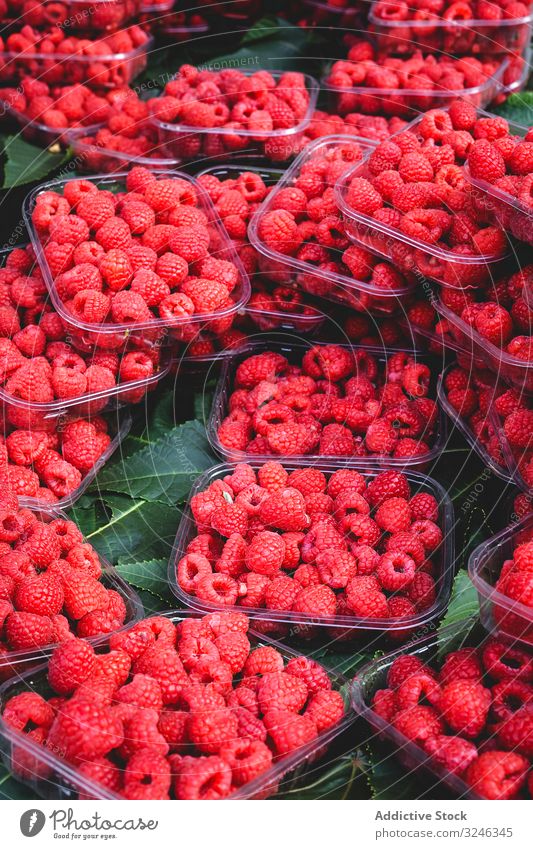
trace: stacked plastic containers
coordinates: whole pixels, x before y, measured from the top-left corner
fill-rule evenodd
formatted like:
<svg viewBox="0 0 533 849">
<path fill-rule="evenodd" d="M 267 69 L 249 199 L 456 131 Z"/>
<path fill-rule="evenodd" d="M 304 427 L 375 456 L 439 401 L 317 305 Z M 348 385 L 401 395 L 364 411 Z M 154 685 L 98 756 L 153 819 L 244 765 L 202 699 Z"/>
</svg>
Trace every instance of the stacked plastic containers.
<svg viewBox="0 0 533 849">
<path fill-rule="evenodd" d="M 140 0 L 69 0 L 63 2 L 23 3 L 7 0 L 7 14 L 13 13 L 12 19 L 3 30 L 0 42 L 0 102 L 3 114 L 17 123 L 23 136 L 33 143 L 49 146 L 58 142 L 67 146 L 70 134 L 79 127 L 81 133 L 102 123 L 107 92 L 129 85 L 146 69 L 148 54 L 154 42 L 150 32 L 136 24 L 140 11 Z"/>
</svg>

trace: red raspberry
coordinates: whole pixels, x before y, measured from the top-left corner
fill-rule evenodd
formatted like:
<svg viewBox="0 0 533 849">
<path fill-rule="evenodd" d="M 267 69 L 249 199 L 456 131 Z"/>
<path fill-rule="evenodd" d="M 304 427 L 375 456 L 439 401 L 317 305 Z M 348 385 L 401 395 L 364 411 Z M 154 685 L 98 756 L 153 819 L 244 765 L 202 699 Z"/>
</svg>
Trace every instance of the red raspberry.
<svg viewBox="0 0 533 849">
<path fill-rule="evenodd" d="M 394 725 L 399 732 L 412 741 L 423 746 L 428 740 L 444 733 L 444 727 L 435 709 L 427 706 L 420 705 L 412 708 L 407 708 L 398 712 L 394 717 Z"/>
<path fill-rule="evenodd" d="M 471 742 L 458 737 L 448 736 L 443 734 L 427 740 L 424 746 L 425 750 L 437 764 L 447 771 L 461 776 L 478 755 L 477 747 Z"/>
<path fill-rule="evenodd" d="M 344 701 L 340 693 L 332 690 L 321 690 L 311 698 L 305 711 L 305 715 L 310 717 L 315 723 L 319 734 L 334 725 L 341 720 L 344 715 L 345 710 Z"/>
<path fill-rule="evenodd" d="M 407 655 L 402 655 L 395 659 L 389 668 L 387 676 L 387 680 L 388 686 L 394 689 L 396 688 L 411 675 L 418 673 L 422 670 L 427 669 L 418 656 L 405 654 Z"/>
<path fill-rule="evenodd" d="M 410 506 L 405 498 L 394 497 L 383 500 L 375 514 L 375 520 L 382 529 L 390 533 L 395 533 L 399 531 L 405 531 L 410 528 L 412 515 Z"/>
<path fill-rule="evenodd" d="M 3 719 L 9 726 L 23 732 L 32 727 L 40 727 L 48 729 L 52 723 L 54 716 L 54 712 L 52 708 L 44 698 L 38 694 L 33 692 L 22 692 L 10 698 L 7 702 L 3 711 Z"/>
<path fill-rule="evenodd" d="M 512 174 L 526 176 L 533 173 L 533 142 L 529 141 L 522 141 L 515 146 L 511 154 L 509 161 L 509 167 Z"/>
<path fill-rule="evenodd" d="M 174 780 L 174 791 L 177 799 L 188 800 L 212 800 L 225 798 L 230 794 L 232 782 L 232 771 L 230 766 L 223 758 L 216 756 L 209 757 L 188 757 L 181 760 L 179 769 L 176 773 Z"/>
<path fill-rule="evenodd" d="M 533 756 L 533 711 L 531 706 L 524 706 L 516 711 L 513 715 L 505 719 L 498 727 L 497 732 L 498 740 L 502 747 L 519 753 L 529 759 Z"/>
<path fill-rule="evenodd" d="M 219 652 L 221 661 L 229 665 L 233 674 L 241 672 L 248 657 L 250 650 L 250 644 L 246 634 L 237 632 L 221 633 L 214 642 Z"/>
<path fill-rule="evenodd" d="M 525 783 L 529 766 L 528 761 L 520 755 L 510 752 L 490 751 L 482 754 L 471 763 L 466 771 L 465 780 L 481 797 L 488 799 L 511 799 L 516 797 Z"/>
<path fill-rule="evenodd" d="M 169 799 L 169 792 L 172 778 L 169 763 L 163 755 L 147 749 L 136 752 L 130 757 L 124 770 L 124 781 L 123 794 L 126 799 L 137 800 L 156 800 Z"/>
<path fill-rule="evenodd" d="M 489 183 L 493 183 L 498 179 L 504 176 L 506 172 L 505 160 L 500 152 L 491 142 L 486 139 L 480 139 L 475 141 L 470 150 L 467 160 L 471 175 L 475 178 L 483 180 Z"/>
<path fill-rule="evenodd" d="M 230 743 L 237 737 L 238 724 L 235 714 L 228 709 L 223 708 L 216 710 L 200 710 L 191 714 L 187 723 L 187 733 L 190 740 L 200 752 L 207 754 L 216 754 L 220 752 L 221 747 Z"/>
<path fill-rule="evenodd" d="M 239 587 L 236 581 L 228 575 L 220 574 L 213 574 L 202 577 L 198 582 L 196 586 L 196 594 L 198 598 L 207 602 L 220 606 L 232 606 L 236 604 L 239 592 Z"/>
<path fill-rule="evenodd" d="M 388 470 L 377 475 L 374 479 L 369 482 L 367 489 L 366 496 L 372 506 L 377 507 L 388 498 L 399 497 L 409 500 L 410 496 L 410 486 L 405 476 L 399 472 L 392 470 Z"/>
<path fill-rule="evenodd" d="M 301 589 L 294 601 L 293 610 L 297 612 L 320 616 L 334 616 L 337 608 L 336 597 L 334 593 L 329 587 L 321 585 L 312 585 Z"/>
<path fill-rule="evenodd" d="M 297 713 L 305 706 L 308 696 L 307 686 L 301 678 L 295 677 L 285 672 L 275 672 L 264 675 L 259 684 L 257 693 L 260 710 L 263 714 L 272 709 L 277 709 Z"/>
<path fill-rule="evenodd" d="M 415 575 L 415 561 L 406 554 L 402 552 L 393 551 L 382 555 L 379 561 L 376 572 L 378 578 L 383 588 L 389 591 L 395 592 L 403 589 L 411 583 Z"/>
<path fill-rule="evenodd" d="M 429 702 L 433 707 L 438 707 L 441 693 L 439 685 L 431 673 L 423 670 L 413 674 L 399 685 L 396 695 L 396 702 L 398 709 L 412 708 L 418 705 L 422 702 Z"/>
<path fill-rule="evenodd" d="M 61 612 L 64 598 L 60 579 L 51 575 L 41 574 L 35 576 L 22 579 L 16 586 L 14 601 L 17 610 L 44 616 L 52 616 Z"/>
<path fill-rule="evenodd" d="M 242 786 L 269 769 L 272 763 L 272 754 L 269 748 L 260 740 L 241 739 L 235 741 L 222 749 L 221 753 L 225 761 L 231 766 L 233 779 L 236 786 Z"/>
<path fill-rule="evenodd" d="M 264 716 L 264 722 L 275 747 L 276 754 L 280 756 L 289 754 L 315 739 L 317 735 L 317 729 L 315 723 L 309 716 L 296 714 L 284 710 L 272 709 Z"/>
<path fill-rule="evenodd" d="M 296 489 L 289 487 L 272 493 L 260 504 L 259 513 L 259 518 L 265 525 L 276 528 L 281 531 L 286 531 L 290 532 L 304 530 L 308 523 L 308 519 L 305 512 L 305 501 L 303 495 Z"/>
<path fill-rule="evenodd" d="M 106 610 L 109 606 L 109 600 L 106 588 L 98 581 L 89 575 L 77 571 L 71 570 L 64 579 L 64 603 L 65 611 L 70 618 L 78 620 L 86 614 L 98 610 Z"/>
<path fill-rule="evenodd" d="M 47 615 L 43 615 L 26 612 L 20 612 L 14 611 L 8 615 L 5 625 L 5 633 L 8 645 L 13 649 L 27 649 L 47 645 L 52 641 L 53 635 L 53 628 L 51 618 Z"/>
<path fill-rule="evenodd" d="M 266 588 L 265 595 L 265 606 L 270 609 L 277 610 L 292 610 L 297 594 L 301 588 L 300 583 L 285 575 L 281 575 L 272 580 Z"/>
<path fill-rule="evenodd" d="M 269 461 L 261 466 L 258 472 L 258 481 L 260 486 L 271 492 L 285 488 L 288 480 L 288 474 L 280 463 L 273 461 Z"/>
<path fill-rule="evenodd" d="M 527 410 L 518 410 L 512 413 L 504 420 L 504 431 L 511 445 L 521 448 L 528 448 L 530 443 L 533 424 L 533 411 Z"/>
<path fill-rule="evenodd" d="M 78 698 L 70 701 L 63 705 L 61 710 L 56 716 L 49 733 L 48 742 L 49 746 L 57 746 L 69 760 L 76 762 L 90 760 L 107 754 L 121 744 L 123 737 L 122 724 L 117 715 L 94 702 Z"/>
<path fill-rule="evenodd" d="M 388 604 L 385 595 L 381 592 L 379 584 L 374 576 L 359 575 L 352 578 L 348 583 L 346 589 L 346 595 L 347 603 L 351 611 L 357 616 L 365 618 L 385 618 L 389 616 Z"/>
<path fill-rule="evenodd" d="M 409 503 L 413 520 L 427 519 L 436 523 L 439 515 L 439 506 L 434 496 L 429 493 L 420 492 L 416 494 L 410 499 Z"/>
<path fill-rule="evenodd" d="M 314 660 L 303 656 L 293 658 L 287 663 L 286 670 L 290 675 L 300 678 L 305 682 L 311 695 L 314 695 L 321 691 L 331 689 L 331 682 L 327 673 L 323 667 Z"/>
<path fill-rule="evenodd" d="M 477 681 L 463 679 L 450 682 L 443 687 L 439 707 L 443 717 L 451 728 L 459 734 L 474 738 L 478 736 L 484 728 L 491 703 L 491 693 Z"/>
<path fill-rule="evenodd" d="M 533 662 L 526 651 L 496 639 L 489 639 L 482 649 L 482 661 L 485 671 L 498 681 L 508 679 L 529 680 L 532 674 Z"/>
<path fill-rule="evenodd" d="M 380 194 L 369 181 L 364 178 L 358 177 L 354 177 L 350 182 L 346 195 L 347 204 L 356 211 L 368 216 L 372 216 L 377 210 L 383 206 L 383 201 Z"/>
</svg>

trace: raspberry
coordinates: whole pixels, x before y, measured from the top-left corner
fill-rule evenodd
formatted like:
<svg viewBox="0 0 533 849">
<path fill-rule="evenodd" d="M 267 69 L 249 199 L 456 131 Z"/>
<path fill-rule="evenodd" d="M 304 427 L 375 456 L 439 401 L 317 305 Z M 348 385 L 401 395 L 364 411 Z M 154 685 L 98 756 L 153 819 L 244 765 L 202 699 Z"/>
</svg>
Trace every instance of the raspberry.
<svg viewBox="0 0 533 849">
<path fill-rule="evenodd" d="M 224 759 L 231 767 L 233 780 L 236 786 L 242 786 L 269 769 L 272 763 L 272 754 L 269 748 L 260 740 L 240 739 L 222 748 L 221 753 Z"/>
<path fill-rule="evenodd" d="M 478 754 L 476 746 L 471 742 L 463 739 L 442 734 L 427 740 L 424 746 L 425 750 L 437 764 L 447 771 L 461 776 L 469 766 L 476 758 Z"/>
<path fill-rule="evenodd" d="M 270 646 L 262 646 L 253 650 L 250 654 L 244 666 L 243 673 L 247 676 L 251 676 L 262 675 L 281 671 L 284 667 L 283 657 L 277 650 Z"/>
<path fill-rule="evenodd" d="M 346 197 L 347 201 L 353 209 L 365 215 L 372 216 L 377 210 L 383 206 L 383 201 L 379 192 L 373 187 L 372 183 L 365 179 L 360 177 L 354 177 L 350 182 Z"/>
<path fill-rule="evenodd" d="M 187 723 L 187 733 L 190 740 L 201 753 L 208 754 L 216 754 L 220 752 L 221 747 L 233 741 L 237 736 L 237 719 L 232 711 L 222 708 L 218 710 L 202 710 L 192 713 Z"/>
<path fill-rule="evenodd" d="M 270 609 L 279 610 L 292 610 L 296 598 L 301 587 L 298 582 L 287 576 L 281 575 L 274 578 L 267 586 L 265 592 L 265 606 Z"/>
<path fill-rule="evenodd" d="M 345 710 L 343 698 L 339 692 L 331 690 L 321 690 L 311 698 L 305 712 L 316 724 L 318 732 L 321 733 L 341 720 Z"/>
<path fill-rule="evenodd" d="M 443 687 L 439 705 L 442 716 L 453 730 L 460 734 L 474 738 L 478 736 L 484 728 L 491 702 L 491 692 L 476 681 L 463 679 L 453 681 Z"/>
<path fill-rule="evenodd" d="M 287 663 L 286 672 L 293 676 L 300 678 L 306 683 L 309 694 L 314 695 L 321 691 L 331 689 L 331 683 L 328 675 L 321 665 L 312 659 L 301 656 L 293 658 Z"/>
<path fill-rule="evenodd" d="M 54 717 L 54 713 L 52 708 L 43 697 L 36 693 L 30 692 L 22 692 L 12 697 L 7 701 L 3 713 L 3 720 L 10 726 L 20 731 L 25 733 L 33 727 L 39 727 L 48 729 L 52 723 Z"/>
<path fill-rule="evenodd" d="M 407 500 L 398 497 L 394 497 L 383 500 L 375 514 L 375 520 L 382 529 L 390 533 L 395 533 L 399 531 L 405 531 L 409 529 L 411 524 L 411 509 Z"/>
<path fill-rule="evenodd" d="M 458 679 L 467 680 L 480 681 L 482 677 L 482 669 L 478 655 L 477 650 L 469 648 L 463 648 L 448 654 L 442 666 L 439 678 L 442 683 Z"/>
<path fill-rule="evenodd" d="M 435 709 L 427 706 L 420 705 L 411 708 L 407 708 L 400 711 L 394 716 L 394 725 L 399 732 L 409 739 L 418 744 L 425 745 L 426 741 L 444 733 L 443 725 Z"/>
<path fill-rule="evenodd" d="M 71 618 L 77 620 L 86 614 L 98 610 L 105 610 L 110 606 L 106 588 L 94 578 L 81 572 L 71 570 L 64 579 L 64 605 L 67 615 Z"/>
<path fill-rule="evenodd" d="M 499 681 L 508 679 L 529 680 L 532 673 L 532 662 L 527 652 L 519 648 L 508 645 L 495 639 L 490 639 L 482 649 L 482 662 L 485 669 L 493 678 Z"/>
<path fill-rule="evenodd" d="M 49 745 L 58 746 L 68 759 L 75 762 L 89 760 L 108 754 L 111 750 L 119 746 L 123 740 L 122 724 L 118 717 L 96 703 L 80 699 L 74 699 L 63 705 L 61 711 L 57 714 L 50 730 L 48 741 Z"/>
<path fill-rule="evenodd" d="M 506 171 L 505 162 L 501 153 L 491 142 L 486 139 L 480 139 L 475 141 L 470 150 L 467 160 L 471 175 L 475 178 L 483 180 L 489 183 L 493 183 L 498 179 L 504 176 Z"/>
<path fill-rule="evenodd" d="M 498 741 L 503 748 L 511 750 L 531 759 L 533 752 L 533 714 L 531 707 L 525 706 L 516 711 L 513 715 L 505 719 L 498 727 L 497 733 Z"/>
<path fill-rule="evenodd" d="M 271 461 L 264 464 L 258 471 L 258 483 L 264 488 L 269 491 L 274 491 L 284 489 L 287 483 L 289 475 L 279 462 Z M 297 485 L 295 488 L 298 489 Z"/>
<path fill-rule="evenodd" d="M 399 472 L 393 470 L 389 470 L 378 474 L 368 485 L 366 496 L 372 506 L 377 507 L 384 501 L 389 498 L 398 497 L 409 499 L 410 495 L 410 489 L 409 484 L 405 476 Z"/>
<path fill-rule="evenodd" d="M 415 574 L 415 561 L 402 552 L 396 552 L 392 551 L 381 556 L 376 572 L 378 578 L 383 588 L 390 591 L 396 591 L 406 588 L 412 581 Z"/>
<path fill-rule="evenodd" d="M 155 800 L 168 799 L 171 780 L 170 766 L 166 758 L 162 755 L 152 751 L 147 750 L 135 752 L 130 758 L 124 770 L 124 783 L 123 794 L 126 799 L 139 800 Z"/>
<path fill-rule="evenodd" d="M 422 519 L 427 519 L 436 523 L 438 519 L 439 511 L 438 503 L 432 494 L 421 492 L 416 494 L 410 499 L 409 504 L 411 511 L 412 518 L 414 521 Z"/>
<path fill-rule="evenodd" d="M 305 512 L 305 501 L 303 495 L 296 489 L 289 487 L 271 493 L 261 504 L 259 510 L 259 517 L 265 525 L 276 528 L 281 531 L 296 531 L 303 530 L 309 522 Z"/>
<path fill-rule="evenodd" d="M 285 672 L 275 672 L 264 675 L 259 684 L 257 693 L 260 710 L 263 714 L 272 709 L 287 711 L 298 713 L 306 703 L 308 695 L 307 686 L 301 678 L 295 677 Z"/>
<path fill-rule="evenodd" d="M 511 799 L 517 796 L 525 782 L 529 765 L 528 761 L 520 755 L 510 752 L 495 751 L 484 752 L 470 764 L 465 773 L 465 781 L 482 797 L 488 799 Z"/>
<path fill-rule="evenodd" d="M 531 428 L 533 425 L 533 411 L 527 410 L 518 410 L 513 412 L 505 419 L 503 427 L 508 440 L 511 445 L 521 448 L 528 448 L 531 436 Z"/>
<path fill-rule="evenodd" d="M 212 800 L 225 798 L 230 794 L 232 782 L 232 771 L 230 766 L 222 757 L 212 756 L 195 758 L 190 757 L 182 759 L 174 780 L 174 791 L 177 799 L 198 800 Z"/>
<path fill-rule="evenodd" d="M 318 616 L 331 616 L 335 615 L 337 606 L 335 594 L 329 587 L 316 585 L 301 589 L 294 601 L 293 610 L 297 612 L 305 613 Z"/>
<path fill-rule="evenodd" d="M 54 577 L 43 574 L 21 580 L 16 586 L 14 601 L 17 610 L 44 616 L 51 616 L 61 612 L 64 598 L 60 580 Z"/>
<path fill-rule="evenodd" d="M 346 598 L 348 606 L 355 615 L 364 618 L 386 618 L 389 614 L 387 600 L 384 594 L 380 591 L 379 584 L 373 576 L 361 576 L 357 575 L 348 582 L 346 589 Z"/>
<path fill-rule="evenodd" d="M 275 748 L 276 753 L 280 756 L 286 755 L 300 748 L 315 739 L 317 735 L 317 728 L 312 718 L 292 713 L 288 711 L 277 709 L 271 709 L 264 717 L 264 722 Z"/>
</svg>

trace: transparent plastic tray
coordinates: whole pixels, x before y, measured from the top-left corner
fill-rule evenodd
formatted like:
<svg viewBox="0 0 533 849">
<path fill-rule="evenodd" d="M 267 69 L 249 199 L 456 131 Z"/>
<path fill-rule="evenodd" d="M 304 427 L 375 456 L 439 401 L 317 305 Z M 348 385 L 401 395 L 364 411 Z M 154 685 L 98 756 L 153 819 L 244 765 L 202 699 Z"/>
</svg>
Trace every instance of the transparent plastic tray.
<svg viewBox="0 0 533 849">
<path fill-rule="evenodd" d="M 144 609 L 141 600 L 135 591 L 120 575 L 107 559 L 97 552 L 102 566 L 102 573 L 101 582 L 109 589 L 116 590 L 121 596 L 126 604 L 127 616 L 125 623 L 116 631 L 122 631 L 143 617 Z M 0 654 L 0 681 L 5 681 L 14 676 L 18 676 L 43 663 L 45 659 L 49 658 L 57 643 L 31 649 L 4 651 Z M 30 507 L 37 514 L 39 519 L 45 522 L 52 521 L 59 518 L 69 519 L 68 515 L 54 505 L 45 507 Z M 101 634 L 86 640 L 93 645 L 100 645 L 108 640 L 109 634 Z M 30 506 L 23 499 L 19 499 L 20 507 Z"/>
<path fill-rule="evenodd" d="M 352 142 L 359 144 L 364 151 L 370 151 L 376 146 L 376 142 L 354 136 L 337 135 L 325 137 L 309 144 L 287 171 L 275 188 L 267 197 L 251 219 L 248 230 L 248 238 L 259 254 L 259 263 L 262 273 L 274 282 L 284 285 L 297 285 L 310 294 L 348 306 L 353 309 L 374 312 L 378 314 L 392 314 L 400 308 L 402 299 L 412 291 L 415 285 L 415 280 L 407 281 L 404 287 L 396 289 L 383 289 L 371 284 L 343 274 L 321 270 L 317 272 L 316 267 L 268 247 L 259 237 L 259 227 L 262 217 L 271 211 L 273 200 L 281 190 L 293 185 L 303 167 L 318 154 Z M 340 250 L 337 259 L 341 260 Z"/>
<path fill-rule="evenodd" d="M 335 187 L 336 202 L 343 215 L 346 231 L 353 242 L 362 246 L 387 259 L 404 271 L 411 272 L 423 279 L 427 278 L 435 281 L 442 285 L 461 289 L 478 287 L 490 281 L 494 281 L 508 260 L 508 256 L 482 255 L 462 256 L 454 253 L 451 249 L 428 243 L 407 235 L 395 227 L 389 226 L 353 209 L 346 200 L 348 185 L 354 177 L 369 178 L 370 174 L 366 158 L 341 176 Z M 415 133 L 422 116 L 419 116 L 400 132 L 410 131 Z"/>
<path fill-rule="evenodd" d="M 64 147 L 68 146 L 72 139 L 85 132 L 88 133 L 95 131 L 99 124 L 94 124 L 79 128 L 52 128 L 40 121 L 31 119 L 26 115 L 15 109 L 7 101 L 2 98 L 2 90 L 0 87 L 0 106 L 3 114 L 9 117 L 19 125 L 21 129 L 20 132 L 21 136 L 28 141 L 44 147 L 49 147 L 58 143 Z"/>
<path fill-rule="evenodd" d="M 321 79 L 321 89 L 328 93 L 331 110 L 342 116 L 354 112 L 360 112 L 384 116 L 397 116 L 409 119 L 427 110 L 437 108 L 447 108 L 453 100 L 462 99 L 472 103 L 478 107 L 486 107 L 504 90 L 503 77 L 510 60 L 506 58 L 502 62 L 496 73 L 477 86 L 458 90 L 434 89 L 427 90 L 419 89 L 390 89 L 356 86 L 349 88 L 336 87 L 328 83 L 328 75 Z"/>
<path fill-rule="evenodd" d="M 106 449 L 93 466 L 83 477 L 79 486 L 74 490 L 53 504 L 53 509 L 69 510 L 94 480 L 98 472 L 107 462 L 121 444 L 129 432 L 132 422 L 131 413 L 124 411 L 119 411 L 114 414 L 110 413 L 105 415 L 111 437 L 111 441 Z M 51 505 L 33 497 L 19 497 L 20 504 L 31 509 L 49 509 Z M 57 428 L 64 425 L 65 421 L 63 418 L 57 418 Z"/>
<path fill-rule="evenodd" d="M 452 335 L 462 350 L 481 362 L 500 379 L 522 391 L 533 394 L 533 370 L 531 363 L 509 354 L 482 336 L 472 327 L 462 320 L 462 318 L 447 307 L 439 300 L 437 307 L 438 313 L 448 321 Z"/>
<path fill-rule="evenodd" d="M 414 632 L 425 627 L 444 613 L 450 596 L 453 579 L 454 549 L 454 512 L 452 502 L 443 487 L 430 477 L 406 471 L 405 474 L 412 487 L 413 492 L 427 492 L 435 497 L 439 505 L 439 525 L 443 532 L 443 541 L 436 554 L 435 560 L 439 574 L 436 580 L 437 597 L 432 607 L 411 617 L 367 618 L 352 615 L 314 616 L 310 614 L 271 609 L 230 606 L 223 609 L 244 612 L 255 620 L 283 625 L 334 628 L 335 638 L 342 639 L 344 631 L 346 638 L 351 639 L 359 633 L 360 637 L 376 638 L 377 633 L 396 639 L 401 639 L 401 632 Z M 221 609 L 184 591 L 178 583 L 176 573 L 177 562 L 186 554 L 187 546 L 198 533 L 190 505 L 193 497 L 207 488 L 213 481 L 222 479 L 234 470 L 234 465 L 226 463 L 207 470 L 193 484 L 177 533 L 169 562 L 168 579 L 171 590 L 181 603 L 190 608 L 205 612 L 210 612 Z M 338 467 L 320 459 L 313 465 L 328 475 L 332 474 Z M 283 467 L 289 471 L 302 468 L 304 464 L 290 460 L 286 462 L 282 459 Z M 256 470 L 263 464 L 260 460 L 248 460 L 249 464 Z M 370 473 L 367 478 L 373 478 L 378 473 Z"/>
<path fill-rule="evenodd" d="M 285 161 L 293 157 L 301 148 L 304 131 L 310 123 L 316 107 L 319 85 L 313 77 L 304 74 L 309 98 L 309 103 L 305 117 L 295 126 L 287 129 L 279 129 L 268 132 L 255 130 L 218 127 L 212 128 L 200 128 L 177 123 L 164 122 L 152 116 L 152 122 L 158 131 L 160 140 L 179 161 L 199 160 L 213 156 L 212 150 L 217 149 L 216 157 L 234 157 L 236 153 L 240 155 L 247 154 L 263 155 L 273 161 Z M 271 71 L 271 75 L 277 81 L 283 76 L 283 72 Z M 250 76 L 257 71 L 242 70 L 244 76 Z M 224 145 L 227 138 L 230 142 L 228 146 Z"/>
<path fill-rule="evenodd" d="M 389 54 L 411 54 L 413 47 L 434 52 L 443 52 L 449 55 L 468 55 L 512 53 L 522 53 L 530 38 L 533 12 L 522 17 L 499 20 L 464 20 L 458 19 L 451 21 L 440 18 L 419 21 L 411 19 L 399 21 L 383 19 L 375 14 L 376 2 L 373 2 L 369 14 L 369 30 L 376 35 L 379 49 Z"/>
<path fill-rule="evenodd" d="M 135 156 L 125 152 L 103 147 L 93 142 L 98 130 L 94 129 L 87 132 L 76 131 L 67 134 L 67 140 L 72 150 L 77 163 L 77 169 L 80 173 L 89 174 L 114 174 L 119 173 L 130 167 L 137 166 L 160 170 L 173 170 L 179 165 L 178 160 L 166 155 L 166 150 L 158 143 L 154 148 L 154 155 Z"/>
<path fill-rule="evenodd" d="M 56 290 L 54 279 L 45 256 L 42 243 L 32 221 L 32 214 L 38 194 L 48 190 L 62 193 L 67 180 L 57 180 L 42 184 L 30 192 L 24 200 L 23 213 L 28 230 L 53 306 L 75 335 L 81 335 L 91 344 L 112 344 L 112 340 L 116 340 L 116 347 L 120 347 L 125 341 L 138 338 L 145 342 L 153 334 L 155 344 L 168 329 L 171 336 L 180 339 L 185 329 L 188 334 L 213 320 L 235 315 L 248 301 L 250 293 L 250 284 L 241 262 L 206 192 L 195 179 L 180 171 L 153 171 L 158 177 L 179 178 L 193 185 L 198 197 L 198 206 L 206 214 L 211 237 L 210 254 L 234 262 L 239 272 L 239 283 L 232 293 L 234 300 L 231 306 L 208 314 L 199 314 L 186 318 L 172 320 L 153 317 L 153 319 L 132 324 L 104 323 L 96 324 L 75 319 L 66 309 Z M 97 175 L 90 179 L 100 188 L 114 192 L 125 190 L 126 172 L 113 175 Z"/>
<path fill-rule="evenodd" d="M 487 467 L 499 478 L 509 483 L 514 481 L 514 477 L 507 466 L 500 466 L 495 459 L 491 456 L 486 448 L 483 444 L 474 434 L 466 421 L 452 406 L 449 402 L 445 388 L 444 383 L 446 376 L 455 366 L 452 364 L 445 369 L 440 376 L 437 387 L 437 396 L 439 404 L 451 421 L 463 435 L 470 446 L 478 455 L 483 463 Z M 497 434 L 497 425 L 489 409 L 488 419 L 494 428 L 495 434 Z"/>
<path fill-rule="evenodd" d="M 0 80 L 11 85 L 27 76 L 31 76 L 49 84 L 86 83 L 92 87 L 111 88 L 127 85 L 146 69 L 148 55 L 155 41 L 148 35 L 145 41 L 128 52 L 89 56 L 76 54 L 44 53 L 27 51 L 23 53 L 14 51 L 0 50 Z"/>
<path fill-rule="evenodd" d="M 388 670 L 396 658 L 406 654 L 417 657 L 427 664 L 438 661 L 443 651 L 451 651 L 468 644 L 478 647 L 487 636 L 476 618 L 444 628 L 439 629 L 438 633 L 413 642 L 408 651 L 400 649 L 370 662 L 357 672 L 352 684 L 352 706 L 355 712 L 364 719 L 375 733 L 377 739 L 392 747 L 394 755 L 408 771 L 418 773 L 422 770 L 425 780 L 433 783 L 442 782 L 459 798 L 476 799 L 481 798 L 462 778 L 442 768 L 419 746 L 409 739 L 374 711 L 371 705 L 371 699 L 377 690 L 386 688 Z M 469 634 L 468 640 L 457 640 L 457 633 L 462 630 L 464 624 L 464 632 Z"/>
<path fill-rule="evenodd" d="M 100 33 L 105 32 L 112 32 L 122 27 L 139 13 L 140 5 L 140 0 L 59 0 L 42 0 L 37 7 L 30 5 L 22 7 L 22 21 L 33 26 L 41 27 L 60 26 L 70 31 L 79 31 Z"/>
<path fill-rule="evenodd" d="M 8 770 L 43 798 L 70 800 L 86 797 L 105 800 L 122 798 L 103 786 L 83 776 L 70 764 L 49 748 L 38 745 L 24 735 L 6 724 L 0 714 L 0 748 L 3 762 Z M 230 799 L 266 799 L 281 790 L 287 792 L 294 789 L 324 755 L 333 741 L 353 723 L 354 715 L 348 706 L 342 719 L 309 743 L 305 744 L 289 755 L 279 758 L 271 768 L 258 777 L 239 788 L 231 795 Z M 28 689 L 46 696 L 52 693 L 47 680 L 47 666 L 43 665 L 18 679 L 0 685 L 0 713 L 10 698 Z M 272 646 L 287 660 L 301 655 L 285 645 L 250 629 L 248 633 L 252 647 Z M 179 610 L 162 614 L 175 623 L 200 616 L 196 612 Z M 330 677 L 334 687 L 344 695 L 347 691 L 348 681 L 341 675 L 325 667 Z"/>
<path fill-rule="evenodd" d="M 468 564 L 468 574 L 478 593 L 481 619 L 487 630 L 503 634 L 507 637 L 533 646 L 533 608 L 512 599 L 494 588 L 505 560 L 512 558 L 513 551 L 520 541 L 519 537 L 524 531 L 530 532 L 533 527 L 533 516 L 529 515 L 517 523 L 495 535 L 478 546 L 470 556 Z"/>
<path fill-rule="evenodd" d="M 279 454 L 263 455 L 252 454 L 228 448 L 221 443 L 218 436 L 218 428 L 229 412 L 229 401 L 232 393 L 236 369 L 241 362 L 251 356 L 266 351 L 276 351 L 287 357 L 290 363 L 301 363 L 302 355 L 313 345 L 291 337 L 284 342 L 280 339 L 270 342 L 267 335 L 266 340 L 253 341 L 232 352 L 230 356 L 224 358 L 221 373 L 213 399 L 210 417 L 207 426 L 208 439 L 214 451 L 227 461 L 236 462 L 248 462 L 273 460 L 280 460 Z M 420 471 L 427 468 L 441 454 L 446 442 L 446 422 L 444 416 L 440 410 L 433 445 L 426 454 L 406 459 L 384 456 L 328 456 L 327 461 L 332 465 L 342 465 L 362 471 L 370 471 L 394 468 L 404 471 Z M 354 351 L 362 350 L 376 356 L 382 365 L 388 356 L 398 350 L 356 345 L 345 346 Z M 297 461 L 307 465 L 316 463 L 318 455 L 291 455 L 291 462 Z M 419 362 L 426 362 L 427 358 L 417 352 L 411 351 Z"/>
<path fill-rule="evenodd" d="M 325 26 L 336 28 L 352 28 L 364 24 L 366 20 L 368 9 L 368 0 L 348 0 L 344 6 L 326 2 L 326 0 L 302 0 L 301 4 L 304 15 L 309 16 L 311 25 L 320 27 Z"/>
</svg>

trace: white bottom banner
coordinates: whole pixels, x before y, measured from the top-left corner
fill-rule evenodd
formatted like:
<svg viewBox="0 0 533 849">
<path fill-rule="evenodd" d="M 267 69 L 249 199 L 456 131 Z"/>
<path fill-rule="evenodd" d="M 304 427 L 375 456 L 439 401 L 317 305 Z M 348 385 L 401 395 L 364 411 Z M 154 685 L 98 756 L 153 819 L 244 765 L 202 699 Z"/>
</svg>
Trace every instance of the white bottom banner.
<svg viewBox="0 0 533 849">
<path fill-rule="evenodd" d="M 434 802 L 323 801 L 303 801 L 292 803 L 286 801 L 226 802 L 201 803 L 197 802 L 38 802 L 4 801 L 2 807 L 2 846 L 39 849 L 64 843 L 101 845 L 105 843 L 126 847 L 172 847 L 180 845 L 221 849 L 270 849 L 275 840 L 280 849 L 301 845 L 308 849 L 327 849 L 332 842 L 359 849 L 371 847 L 421 847 L 436 846 L 473 847 L 477 845 L 530 849 L 533 845 L 531 829 L 532 802 Z"/>
</svg>

